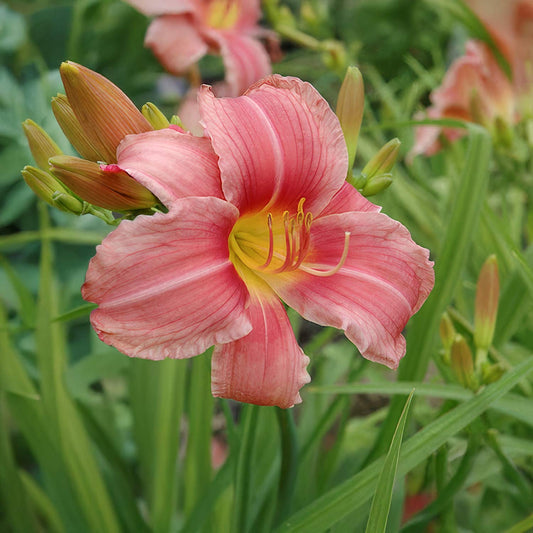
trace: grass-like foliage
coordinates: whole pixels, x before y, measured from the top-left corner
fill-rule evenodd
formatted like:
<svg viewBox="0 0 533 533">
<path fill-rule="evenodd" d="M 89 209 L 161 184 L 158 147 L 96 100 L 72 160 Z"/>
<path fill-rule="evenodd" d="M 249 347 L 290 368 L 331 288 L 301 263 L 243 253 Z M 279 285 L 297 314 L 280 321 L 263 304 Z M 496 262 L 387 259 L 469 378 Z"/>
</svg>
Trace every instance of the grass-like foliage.
<svg viewBox="0 0 533 533">
<path fill-rule="evenodd" d="M 533 529 L 533 149 L 532 119 L 527 113 L 504 130 L 452 116 L 426 121 L 420 116 L 453 60 L 462 55 L 467 38 L 484 39 L 507 74 L 513 69 L 480 19 L 460 0 L 264 0 L 262 25 L 279 33 L 282 55 L 274 56 L 273 71 L 310 81 L 334 108 L 347 64 L 358 64 L 365 81 L 366 101 L 354 168 L 354 177 L 388 140 L 397 137 L 403 142 L 390 186 L 370 199 L 407 227 L 416 242 L 430 250 L 436 276 L 434 291 L 406 327 L 407 353 L 397 372 L 365 360 L 339 330 L 310 324 L 289 309 L 289 317 L 299 343 L 310 358 L 311 384 L 301 389 L 303 403 L 286 410 L 212 398 L 210 391 L 211 350 L 193 359 L 154 361 L 129 358 L 99 340 L 88 323 L 94 305 L 83 301 L 79 290 L 96 247 L 112 228 L 99 218 L 64 213 L 37 199 L 19 172 L 33 161 L 20 123 L 30 117 L 40 124 L 69 156 L 75 154 L 55 121 L 49 103 L 62 88 L 58 67 L 67 58 L 97 71 L 119 85 L 138 106 L 151 100 L 170 118 L 185 95 L 187 82 L 166 73 L 142 42 L 150 20 L 120 0 L 16 1 L 0 4 L 0 531 L 69 533 L 100 532 L 208 533 L 317 532 L 417 533 L 421 532 L 524 533 Z M 438 154 L 407 157 L 419 125 L 459 126 L 462 133 L 457 141 L 443 140 Z M 220 57 L 206 56 L 187 79 L 219 80 L 224 73 Z M 500 283 L 496 322 L 481 295 L 495 290 L 494 275 Z"/>
</svg>

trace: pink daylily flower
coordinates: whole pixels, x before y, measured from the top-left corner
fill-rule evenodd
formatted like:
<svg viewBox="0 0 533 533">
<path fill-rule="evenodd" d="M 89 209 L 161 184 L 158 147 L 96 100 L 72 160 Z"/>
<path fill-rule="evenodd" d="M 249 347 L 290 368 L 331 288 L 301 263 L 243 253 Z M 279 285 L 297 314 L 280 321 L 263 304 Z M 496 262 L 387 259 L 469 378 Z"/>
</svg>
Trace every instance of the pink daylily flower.
<svg viewBox="0 0 533 533">
<path fill-rule="evenodd" d="M 427 109 L 427 117 L 435 119 L 456 119 L 479 123 L 492 130 L 497 120 L 504 124 L 513 124 L 517 118 L 516 100 L 512 84 L 501 69 L 487 45 L 479 41 L 471 40 L 467 42 L 465 54 L 453 62 L 445 76 L 442 85 L 433 91 L 430 96 L 432 106 Z M 409 155 L 410 159 L 418 154 L 432 155 L 441 149 L 441 135 L 451 142 L 464 135 L 464 130 L 431 126 L 422 126 L 417 128 L 414 146 Z"/>
<path fill-rule="evenodd" d="M 514 88 L 521 101 L 521 106 L 525 106 L 530 112 L 532 107 L 531 100 L 533 89 L 533 0 L 507 0 L 503 2 L 499 0 L 465 0 L 467 5 L 472 9 L 484 24 L 510 65 L 512 72 Z"/>
<path fill-rule="evenodd" d="M 345 181 L 348 157 L 340 123 L 325 101 L 311 85 L 300 80 L 273 75 L 261 81 L 239 98 L 215 98 L 207 85 L 200 90 L 199 101 L 207 137 L 195 137 L 172 128 L 126 137 L 117 150 L 117 164 L 154 193 L 168 207 L 168 212 L 123 221 L 100 245 L 88 269 L 82 297 L 99 305 L 90 318 L 100 338 L 130 356 L 152 359 L 192 357 L 215 345 L 212 360 L 212 392 L 216 396 L 262 405 L 276 405 L 285 409 L 301 401 L 299 389 L 310 380 L 306 368 L 309 360 L 297 343 L 282 301 L 310 321 L 342 329 L 365 358 L 396 368 L 406 349 L 402 331 L 410 317 L 419 309 L 434 285 L 434 274 L 428 251 L 415 244 L 406 228 L 385 215 Z"/>
<path fill-rule="evenodd" d="M 253 83 L 269 74 L 271 70 L 270 59 L 259 38 L 269 34 L 257 24 L 261 16 L 260 0 L 126 0 L 144 14 L 156 17 L 149 26 L 145 40 L 146 46 L 150 47 L 164 67 L 170 72 L 176 74 L 183 74 L 206 54 L 212 52 L 222 56 L 226 72 L 225 81 L 231 96 L 237 96 L 243 92 Z"/>
</svg>

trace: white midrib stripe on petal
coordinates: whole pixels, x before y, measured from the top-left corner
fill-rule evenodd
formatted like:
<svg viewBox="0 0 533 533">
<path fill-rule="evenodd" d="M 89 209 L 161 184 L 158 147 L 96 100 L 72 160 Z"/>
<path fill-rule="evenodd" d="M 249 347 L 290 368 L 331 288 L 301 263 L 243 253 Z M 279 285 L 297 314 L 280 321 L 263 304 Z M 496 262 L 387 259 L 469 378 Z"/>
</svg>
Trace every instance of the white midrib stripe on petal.
<svg viewBox="0 0 533 533">
<path fill-rule="evenodd" d="M 269 137 L 272 142 L 273 151 L 276 155 L 275 160 L 275 180 L 274 189 L 272 193 L 272 197 L 264 209 L 268 209 L 275 205 L 276 199 L 279 194 L 284 174 L 284 154 L 281 140 L 272 123 L 260 105 L 249 96 L 247 100 L 257 111 L 264 118 L 265 122 L 268 126 Z"/>
<path fill-rule="evenodd" d="M 215 264 L 211 263 L 207 268 L 199 268 L 193 270 L 185 276 L 176 277 L 163 283 L 151 285 L 151 286 L 127 295 L 119 297 L 111 297 L 103 304 L 100 307 L 110 308 L 125 305 L 132 304 L 138 301 L 162 294 L 168 291 L 173 290 L 181 286 L 193 283 L 202 278 L 209 277 L 216 274 L 232 265 L 228 258 L 219 263 Z"/>
</svg>

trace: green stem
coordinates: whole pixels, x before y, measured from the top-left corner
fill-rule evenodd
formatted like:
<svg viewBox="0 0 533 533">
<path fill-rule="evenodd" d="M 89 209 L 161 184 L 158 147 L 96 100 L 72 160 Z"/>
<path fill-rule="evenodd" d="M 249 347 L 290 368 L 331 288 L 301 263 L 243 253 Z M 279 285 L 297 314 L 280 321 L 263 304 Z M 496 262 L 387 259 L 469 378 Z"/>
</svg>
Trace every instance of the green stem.
<svg viewBox="0 0 533 533">
<path fill-rule="evenodd" d="M 279 485 L 278 500 L 275 524 L 279 524 L 289 515 L 291 508 L 291 504 L 297 476 L 299 455 L 297 435 L 293 414 L 291 410 L 277 408 L 276 411 L 280 432 L 281 442 L 281 463 Z"/>
<path fill-rule="evenodd" d="M 493 450 L 502 464 L 505 476 L 520 492 L 522 497 L 522 501 L 527 502 L 532 502 L 532 492 L 528 483 L 507 455 L 506 455 L 501 446 L 498 439 L 498 431 L 490 429 L 486 434 L 486 440 L 491 449 Z"/>
<path fill-rule="evenodd" d="M 250 489 L 250 480 L 252 456 L 256 430 L 256 424 L 258 412 L 258 407 L 246 404 L 243 408 L 241 414 L 241 440 L 235 475 L 234 503 L 233 516 L 231 528 L 232 533 L 245 533 L 247 530 Z"/>
</svg>

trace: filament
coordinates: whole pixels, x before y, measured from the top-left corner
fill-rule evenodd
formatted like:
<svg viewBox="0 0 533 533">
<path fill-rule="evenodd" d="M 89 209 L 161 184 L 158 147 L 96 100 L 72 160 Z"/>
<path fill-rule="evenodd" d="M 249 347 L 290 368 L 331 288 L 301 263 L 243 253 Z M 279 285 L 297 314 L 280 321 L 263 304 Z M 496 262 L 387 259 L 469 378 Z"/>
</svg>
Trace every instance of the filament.
<svg viewBox="0 0 533 533">
<path fill-rule="evenodd" d="M 316 276 L 323 277 L 328 277 L 333 275 L 339 271 L 344 264 L 348 254 L 349 248 L 350 232 L 345 232 L 344 245 L 343 251 L 340 259 L 336 266 L 330 269 L 326 270 L 320 270 L 305 266 L 301 265 L 298 267 L 303 271 Z"/>
<path fill-rule="evenodd" d="M 238 259 L 248 268 L 271 274 L 294 271 L 299 269 L 309 274 L 321 277 L 331 276 L 338 272 L 346 261 L 349 249 L 350 232 L 344 232 L 344 244 L 342 253 L 338 262 L 334 267 L 323 270 L 303 265 L 311 246 L 311 227 L 313 219 L 312 213 L 305 213 L 303 207 L 306 198 L 302 198 L 298 204 L 297 212 L 291 216 L 288 210 L 282 213 L 282 220 L 275 224 L 273 213 L 267 212 L 267 232 L 254 230 L 264 213 L 258 213 L 256 219 L 243 219 L 237 230 L 232 231 L 229 237 L 230 248 Z M 251 224 L 244 222 L 250 220 Z M 263 263 L 261 257 L 265 257 Z"/>
</svg>

